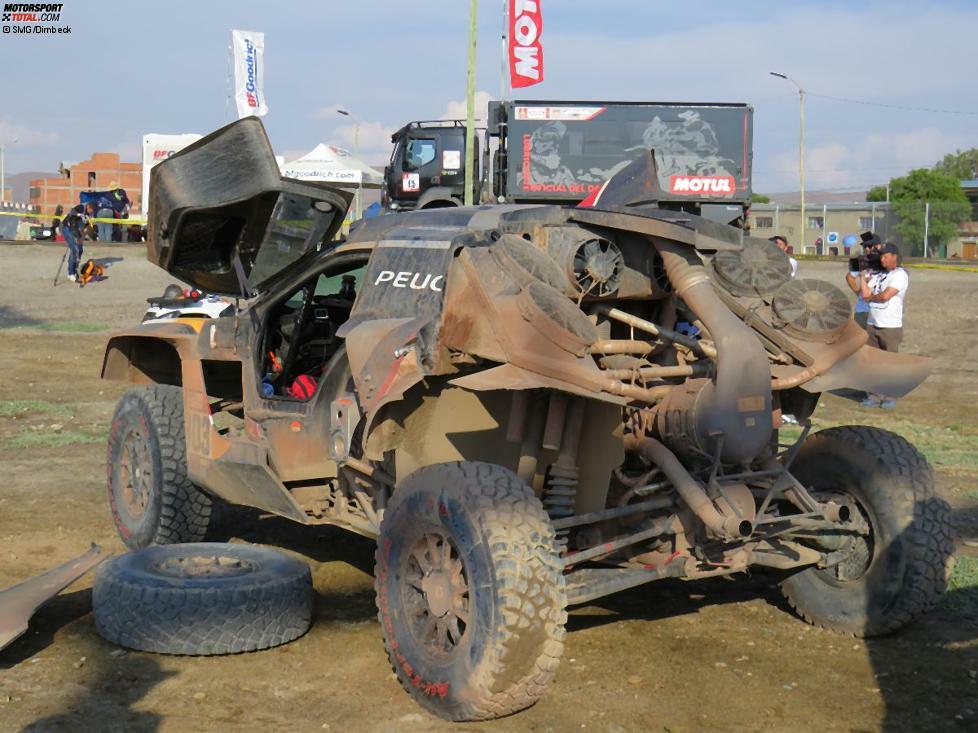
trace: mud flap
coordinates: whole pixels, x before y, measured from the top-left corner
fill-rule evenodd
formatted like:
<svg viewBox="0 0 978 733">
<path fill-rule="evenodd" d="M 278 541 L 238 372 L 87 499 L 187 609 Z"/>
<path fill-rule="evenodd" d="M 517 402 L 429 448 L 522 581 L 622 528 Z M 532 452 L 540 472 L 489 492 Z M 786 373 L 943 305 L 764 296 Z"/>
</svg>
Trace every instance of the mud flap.
<svg viewBox="0 0 978 733">
<path fill-rule="evenodd" d="M 30 579 L 0 592 L 0 649 L 4 648 L 21 636 L 28 628 L 29 620 L 39 607 L 107 558 L 101 554 L 101 548 L 94 543 L 86 553 Z"/>
</svg>

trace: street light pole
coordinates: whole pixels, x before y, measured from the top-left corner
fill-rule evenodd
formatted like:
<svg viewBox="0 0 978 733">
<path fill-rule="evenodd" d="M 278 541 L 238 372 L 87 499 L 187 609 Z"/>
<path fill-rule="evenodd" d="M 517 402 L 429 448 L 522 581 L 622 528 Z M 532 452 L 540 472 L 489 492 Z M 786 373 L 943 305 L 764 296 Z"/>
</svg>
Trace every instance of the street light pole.
<svg viewBox="0 0 978 733">
<path fill-rule="evenodd" d="M 359 119 L 347 110 L 337 109 L 337 113 L 351 118 L 354 123 L 354 156 L 359 166 L 360 162 L 359 157 L 359 141 L 360 123 Z M 354 207 L 355 220 L 359 220 L 362 214 L 361 209 L 361 191 L 363 171 L 361 170 L 356 189 Z"/>
<path fill-rule="evenodd" d="M 18 142 L 18 137 L 5 142 L 0 142 L 0 205 L 6 200 L 5 195 L 6 191 L 5 186 L 5 148 L 7 144 L 12 144 Z"/>
<path fill-rule="evenodd" d="M 801 227 L 801 238 L 802 254 L 805 250 L 805 235 L 806 223 L 804 161 L 804 89 L 793 79 L 782 73 L 772 71 L 770 74 L 775 77 L 787 80 L 794 84 L 798 90 L 799 96 L 799 113 L 800 117 L 799 150 L 800 205 Z"/>
</svg>

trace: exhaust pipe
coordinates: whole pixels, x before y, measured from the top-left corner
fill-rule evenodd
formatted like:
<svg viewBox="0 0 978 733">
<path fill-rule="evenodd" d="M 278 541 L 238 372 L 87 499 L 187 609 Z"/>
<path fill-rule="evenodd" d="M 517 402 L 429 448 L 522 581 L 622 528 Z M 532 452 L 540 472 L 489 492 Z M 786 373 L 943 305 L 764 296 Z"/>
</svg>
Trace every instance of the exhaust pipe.
<svg viewBox="0 0 978 733">
<path fill-rule="evenodd" d="M 714 534 L 733 539 L 749 536 L 753 530 L 752 522 L 736 516 L 725 516 L 719 512 L 706 492 L 684 467 L 676 455 L 660 442 L 652 438 L 629 434 L 624 437 L 625 450 L 637 452 L 660 469 L 670 481 L 683 501 Z"/>
<path fill-rule="evenodd" d="M 753 331 L 730 311 L 716 293 L 710 276 L 692 248 L 661 239 L 652 240 L 662 258 L 668 276 L 676 293 L 704 324 L 713 337 L 716 350 L 716 374 L 712 380 L 688 380 L 685 389 L 678 388 L 656 407 L 656 429 L 663 441 L 679 450 L 716 454 L 719 447 L 722 461 L 729 463 L 743 463 L 754 459 L 767 446 L 772 430 L 772 405 L 771 370 L 765 350 Z"/>
</svg>

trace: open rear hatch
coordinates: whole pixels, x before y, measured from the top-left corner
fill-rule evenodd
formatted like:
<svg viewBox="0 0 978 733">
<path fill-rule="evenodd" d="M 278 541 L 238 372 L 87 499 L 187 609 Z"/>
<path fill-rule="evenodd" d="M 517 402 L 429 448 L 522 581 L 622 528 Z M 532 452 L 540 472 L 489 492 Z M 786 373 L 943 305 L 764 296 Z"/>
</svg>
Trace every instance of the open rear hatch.
<svg viewBox="0 0 978 733">
<path fill-rule="evenodd" d="M 271 281 L 291 270 L 298 268 L 328 244 L 340 227 L 353 195 L 325 184 L 301 182 L 282 177 L 262 123 L 254 116 L 225 126 L 184 149 L 152 169 L 150 191 L 148 258 L 176 277 L 206 292 L 250 297 L 265 289 Z"/>
</svg>

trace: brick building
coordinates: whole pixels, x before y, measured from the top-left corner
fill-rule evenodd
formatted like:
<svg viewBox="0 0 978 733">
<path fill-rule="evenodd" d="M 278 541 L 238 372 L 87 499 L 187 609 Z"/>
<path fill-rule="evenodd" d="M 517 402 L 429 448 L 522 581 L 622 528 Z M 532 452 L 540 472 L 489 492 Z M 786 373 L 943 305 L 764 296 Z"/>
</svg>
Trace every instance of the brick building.
<svg viewBox="0 0 978 733">
<path fill-rule="evenodd" d="M 29 185 L 29 204 L 37 207 L 41 215 L 53 215 L 59 203 L 66 209 L 79 203 L 79 194 L 84 191 L 117 188 L 125 189 L 132 204 L 133 216 L 141 210 L 141 187 L 142 163 L 122 163 L 117 153 L 97 152 L 90 159 L 76 163 L 62 163 L 59 168 L 60 176 L 32 180 Z"/>
</svg>

